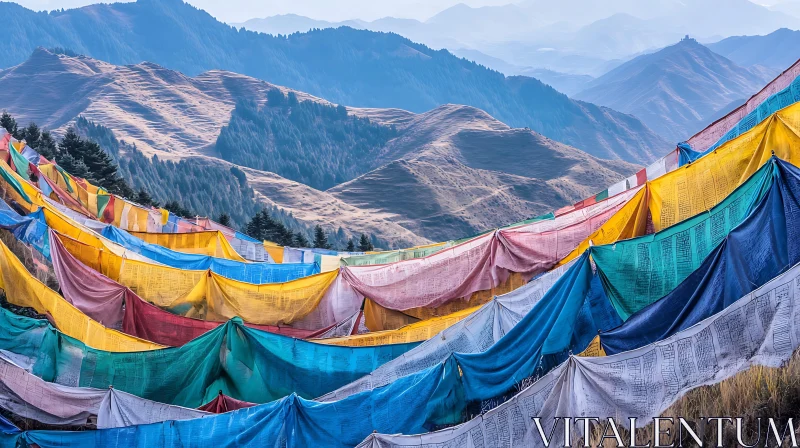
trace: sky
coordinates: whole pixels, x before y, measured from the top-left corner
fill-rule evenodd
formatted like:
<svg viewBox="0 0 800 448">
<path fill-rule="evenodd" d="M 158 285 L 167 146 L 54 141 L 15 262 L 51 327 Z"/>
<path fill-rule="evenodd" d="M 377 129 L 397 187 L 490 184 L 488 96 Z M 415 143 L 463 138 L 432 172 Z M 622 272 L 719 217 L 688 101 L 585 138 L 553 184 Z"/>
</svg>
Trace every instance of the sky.
<svg viewBox="0 0 800 448">
<path fill-rule="evenodd" d="M 291 13 L 328 21 L 339 21 L 351 19 L 373 20 L 388 16 L 424 20 L 449 7 L 459 3 L 464 3 L 473 7 L 508 4 L 514 0 L 223 0 L 189 0 L 188 3 L 205 10 L 220 20 L 229 23 L 242 22 L 251 18 L 261 18 L 274 15 Z M 25 7 L 35 10 L 48 10 L 79 7 L 99 2 L 96 0 L 13 0 Z"/>
</svg>

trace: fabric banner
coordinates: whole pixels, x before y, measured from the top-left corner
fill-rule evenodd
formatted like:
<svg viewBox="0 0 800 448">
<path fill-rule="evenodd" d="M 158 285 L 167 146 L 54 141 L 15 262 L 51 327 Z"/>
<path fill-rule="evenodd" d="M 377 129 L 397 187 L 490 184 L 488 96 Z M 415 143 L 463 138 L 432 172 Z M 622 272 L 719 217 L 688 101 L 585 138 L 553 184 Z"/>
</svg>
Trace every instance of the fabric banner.
<svg viewBox="0 0 800 448">
<path fill-rule="evenodd" d="M 19 316 L 0 308 L 0 350 L 13 354 L 11 360 L 46 381 L 74 387 L 114 388 L 146 399 L 193 408 L 209 402 L 220 392 L 237 399 L 259 403 L 269 402 L 295 393 L 307 397 L 318 396 L 357 379 L 414 347 L 410 344 L 355 348 L 323 345 L 251 329 L 243 325 L 240 319 L 232 320 L 180 347 L 129 353 L 116 353 L 95 349 L 60 332 L 44 321 Z"/>
<path fill-rule="evenodd" d="M 82 342 L 89 343 L 97 349 L 118 352 L 152 350 L 163 346 L 137 338 L 106 327 L 87 316 L 57 293 L 49 288 L 35 277 L 31 275 L 20 261 L 1 240 L 0 242 L 0 286 L 5 292 L 7 300 L 14 305 L 34 308 L 37 312 L 48 315 L 63 333 Z M 98 313 L 106 313 L 106 309 L 98 309 Z"/>
<path fill-rule="evenodd" d="M 361 393 L 331 404 L 339 410 L 338 417 L 343 409 L 358 409 L 354 404 L 379 396 L 401 400 L 403 409 L 410 409 L 409 413 L 393 413 L 391 420 L 376 422 L 370 417 L 365 417 L 369 428 L 360 429 L 361 418 L 348 412 L 346 417 L 348 422 L 355 421 L 338 441 L 345 444 L 358 432 L 366 436 L 374 428 L 391 427 L 380 432 L 412 432 L 425 420 L 439 423 L 449 420 L 454 422 L 461 413 L 460 401 L 471 401 L 482 395 L 495 396 L 508 390 L 514 385 L 534 374 L 543 354 L 552 353 L 569 354 L 563 350 L 573 345 L 574 331 L 563 331 L 568 328 L 582 328 L 580 321 L 583 307 L 597 302 L 591 297 L 593 288 L 592 273 L 588 259 L 584 256 L 571 267 L 521 321 L 496 343 L 483 352 L 471 355 L 455 354 L 443 363 L 404 377 L 369 394 Z M 315 421 L 303 406 L 303 419 L 292 415 L 289 421 L 310 424 L 325 421 L 325 428 L 341 428 L 340 423 L 331 421 L 331 410 Z M 778 201 L 782 207 L 786 192 L 773 190 L 758 208 L 773 212 L 773 204 Z M 308 437 L 315 432 L 308 428 L 291 428 L 290 437 Z M 564 372 L 556 370 L 534 385 L 550 384 Z M 551 403 L 564 405 L 570 402 L 559 392 Z M 745 335 L 747 325 L 737 323 L 724 328 L 742 329 L 738 334 Z M 794 318 L 788 313 L 778 311 L 770 315 L 780 315 L 793 322 Z M 107 437 L 101 434 L 120 435 L 112 432 L 92 435 L 88 441 L 98 441 L 93 437 Z M 541 403 L 551 395 L 548 389 L 539 395 Z M 799 210 L 796 200 L 792 200 L 790 210 Z M 228 428 L 235 425 L 227 419 L 222 426 Z M 268 406 L 250 408 L 265 411 L 273 407 Z M 740 341 L 731 337 L 733 346 L 740 346 Z M 583 388 L 575 396 L 587 396 Z M 506 422 L 519 422 L 517 418 L 506 418 Z M 789 347 L 786 352 L 789 356 L 795 347 Z M 325 405 L 320 403 L 316 409 L 322 411 Z M 705 353 L 693 349 L 689 353 Z M 766 322 L 763 318 L 752 321 Z M 757 254 L 765 251 L 748 251 Z M 398 401 L 392 408 L 397 409 Z"/>
<path fill-rule="evenodd" d="M 618 328 L 601 333 L 601 342 L 606 352 L 611 354 L 633 349 L 670 336 L 723 309 L 731 303 L 800 261 L 800 169 L 778 160 L 774 177 L 779 180 L 748 218 L 728 235 L 721 243 L 687 279 L 668 295 L 630 317 L 628 321 Z"/>
<path fill-rule="evenodd" d="M 746 218 L 774 184 L 773 174 L 777 168 L 777 161 L 765 165 L 724 200 L 705 213 L 701 214 L 654 234 L 621 241 L 614 244 L 592 247 L 592 258 L 601 273 L 607 295 L 622 318 L 626 319 L 632 314 L 669 293 L 700 265 L 709 253 L 716 248 L 729 232 Z"/>
<path fill-rule="evenodd" d="M 125 258 L 73 239 L 59 233 L 59 238 L 69 252 L 84 264 L 127 287 L 143 299 L 175 314 L 207 320 L 220 321 L 238 316 L 251 323 L 263 325 L 288 325 L 301 320 L 313 312 L 320 303 L 328 288 L 337 276 L 337 272 L 318 274 L 288 282 L 257 285 L 228 279 L 208 270 L 200 271 L 178 269 Z"/>
<path fill-rule="evenodd" d="M 97 417 L 96 428 L 112 428 L 147 424 L 172 420 L 184 420 L 208 417 L 208 412 L 144 400 L 133 395 L 110 388 L 102 389 L 72 387 L 46 382 L 13 363 L 10 359 L 0 353 L 0 407 L 23 418 L 30 419 L 49 425 L 64 426 L 93 426 L 89 417 Z"/>
<path fill-rule="evenodd" d="M 591 416 L 603 419 L 612 418 L 622 427 L 628 427 L 630 418 L 636 418 L 639 425 L 644 426 L 660 415 L 690 390 L 706 385 L 716 384 L 754 366 L 779 367 L 786 363 L 800 344 L 800 267 L 796 266 L 757 290 L 741 298 L 729 307 L 699 323 L 659 342 L 613 356 L 592 358 L 571 357 L 568 362 L 546 375 L 502 405 L 462 425 L 432 433 L 405 436 L 397 435 L 371 434 L 359 447 L 385 448 L 447 446 L 462 448 L 528 446 L 544 446 L 533 419 L 539 416 L 542 428 L 552 428 L 556 417 L 571 416 Z M 563 428 L 553 432 L 552 446 L 564 446 Z M 576 425 L 570 445 L 583 436 L 581 425 Z"/>
<path fill-rule="evenodd" d="M 601 225 L 619 210 L 632 203 L 640 205 L 644 193 L 640 190 L 625 193 L 582 210 L 573 212 L 553 219 L 491 233 L 423 258 L 408 260 L 386 265 L 368 266 L 349 266 L 341 268 L 342 277 L 357 291 L 385 308 L 401 311 L 423 307 L 435 308 L 455 300 L 468 297 L 475 292 L 490 289 L 505 281 L 511 272 L 519 272 L 530 278 L 553 267 Z"/>
<path fill-rule="evenodd" d="M 394 360 L 388 362 L 370 374 L 337 390 L 318 398 L 319 401 L 333 401 L 342 399 L 357 393 L 385 386 L 404 376 L 416 373 L 444 362 L 454 353 L 479 353 L 491 347 L 522 319 L 542 298 L 549 289 L 574 265 L 574 261 L 568 264 L 558 267 L 534 279 L 525 286 L 507 294 L 498 296 L 467 317 Z"/>
<path fill-rule="evenodd" d="M 481 307 L 473 307 L 440 317 L 436 317 L 407 325 L 396 330 L 373 332 L 355 336 L 349 335 L 317 341 L 324 344 L 350 346 L 367 346 L 424 341 L 428 340 L 477 311 Z"/>
<path fill-rule="evenodd" d="M 714 157 L 703 157 L 693 163 L 654 180 L 649 183 L 651 200 L 650 209 L 655 230 L 661 230 L 700 213 L 704 213 L 720 202 L 769 160 L 772 152 L 779 158 L 795 165 L 800 165 L 800 153 L 796 149 L 800 142 L 800 102 L 778 112 L 754 128 L 735 139 L 724 144 L 715 151 Z"/>
<path fill-rule="evenodd" d="M 223 322 L 217 322 L 198 320 L 172 314 L 144 301 L 131 290 L 89 268 L 76 259 L 66 250 L 58 237 L 53 233 L 50 239 L 52 264 L 64 298 L 90 317 L 109 327 L 122 330 L 127 334 L 167 346 L 180 346 L 219 326 Z M 326 332 L 327 328 L 316 331 L 300 330 L 289 327 L 278 327 L 244 323 L 249 327 L 286 336 L 303 338 L 316 337 L 321 333 Z"/>
<path fill-rule="evenodd" d="M 248 261 L 257 262 L 280 263 L 280 261 L 273 258 L 265 246 L 261 242 L 255 241 L 243 234 L 236 232 L 234 236 L 226 236 L 227 239 L 234 251 L 239 254 Z"/>
<path fill-rule="evenodd" d="M 111 446 L 129 444 L 153 432 L 154 440 L 164 440 L 169 444 L 179 436 L 203 431 L 203 440 L 216 440 L 223 446 L 241 443 L 241 434 L 250 430 L 253 436 L 247 439 L 263 445 L 304 446 L 354 446 L 373 431 L 390 433 L 423 431 L 430 415 L 449 414 L 438 421 L 460 419 L 461 411 L 458 402 L 462 400 L 461 371 L 466 378 L 472 370 L 461 367 L 462 359 L 451 358 L 444 363 L 411 375 L 405 376 L 387 386 L 368 393 L 356 394 L 334 403 L 315 403 L 293 396 L 274 402 L 219 415 L 207 420 L 183 421 L 137 427 L 136 435 L 113 429 L 84 432 L 28 432 L 23 435 L 26 441 L 44 447 L 57 445 Z M 554 316 L 559 315 L 565 304 L 569 309 L 571 300 L 556 300 L 542 299 L 537 306 L 555 313 L 535 313 L 545 318 L 536 319 L 535 325 L 522 327 L 518 325 L 497 343 L 503 346 L 503 352 L 489 348 L 491 359 L 496 359 L 511 348 L 503 343 L 510 338 L 519 341 L 513 334 L 523 328 L 538 328 L 534 333 L 559 336 L 544 329 L 546 322 L 555 323 Z M 591 274 L 587 258 L 583 256 L 571 269 L 573 275 L 586 276 Z M 560 278 L 554 289 L 568 288 L 576 278 Z M 517 363 L 536 362 L 537 356 L 518 356 Z M 513 352 L 530 351 L 528 344 L 516 343 Z M 493 374 L 500 377 L 510 374 L 513 378 L 512 368 Z M 543 340 L 523 339 L 535 345 Z M 539 351 L 541 346 L 531 350 Z"/>
<path fill-rule="evenodd" d="M 158 245 L 146 242 L 121 229 L 111 226 L 106 226 L 100 234 L 109 240 L 138 253 L 150 259 L 169 266 L 182 269 L 201 270 L 209 269 L 214 272 L 230 279 L 254 284 L 277 283 L 289 281 L 320 273 L 320 267 L 316 264 L 280 264 L 260 262 L 254 263 L 249 263 L 204 255 L 177 252 Z M 176 234 L 176 237 L 197 235 L 199 234 Z"/>
<path fill-rule="evenodd" d="M 757 115 L 759 109 L 771 110 L 770 113 L 788 105 L 790 93 L 786 93 L 787 88 L 791 89 L 800 74 L 800 61 L 797 61 L 788 69 L 783 72 L 756 94 L 744 104 L 691 137 L 687 142 L 695 151 L 704 152 L 714 144 L 725 140 L 729 133 L 733 132 L 738 136 L 741 132 L 736 133 L 735 128 L 749 121 L 757 121 Z M 793 97 L 794 92 L 790 92 Z"/>
<path fill-rule="evenodd" d="M 369 253 L 362 255 L 357 255 L 341 258 L 341 266 L 359 266 L 380 264 L 384 264 L 424 257 L 435 253 L 452 245 L 449 241 L 422 246 L 412 247 L 412 248 L 374 253 Z"/>
<path fill-rule="evenodd" d="M 706 150 L 702 152 L 698 152 L 689 146 L 689 148 L 683 148 L 687 161 L 692 162 L 706 155 L 725 143 L 748 131 L 766 119 L 774 113 L 781 109 L 799 101 L 800 99 L 800 78 L 795 78 L 790 85 L 766 99 L 760 105 L 745 116 L 716 142 Z"/>
<path fill-rule="evenodd" d="M 374 429 L 383 432 L 395 432 L 401 428 L 414 428 L 418 431 L 424 431 L 422 426 L 425 404 L 415 401 L 413 406 L 405 406 L 400 413 L 388 395 L 373 397 L 367 395 L 354 397 L 346 403 L 315 403 L 293 395 L 279 401 L 194 420 L 173 421 L 129 428 L 117 428 L 78 432 L 56 431 L 30 431 L 6 437 L 12 447 L 17 440 L 24 444 L 36 444 L 39 448 L 60 447 L 123 447 L 140 446 L 145 440 L 149 448 L 178 446 L 195 447 L 236 448 L 246 445 L 273 447 L 319 447 L 352 448 Z M 434 393 L 435 381 L 433 376 L 415 384 L 428 396 Z M 404 382 L 403 386 L 410 388 L 411 382 Z"/>
<path fill-rule="evenodd" d="M 235 251 L 223 234 L 220 231 L 214 230 L 212 231 L 207 231 L 188 233 L 151 233 L 138 231 L 129 231 L 130 235 L 140 239 L 147 243 L 172 249 L 176 251 L 191 254 L 201 255 L 235 261 L 243 262 L 247 261 Z"/>
<path fill-rule="evenodd" d="M 563 301 L 565 296 L 584 290 L 584 297 L 577 299 L 573 306 L 581 306 L 580 311 L 571 311 L 577 315 L 561 313 L 558 319 L 573 319 L 570 321 L 560 320 L 560 340 L 554 336 L 551 350 L 570 348 L 576 353 L 583 351 L 599 331 L 603 330 L 601 339 L 620 333 L 619 341 L 632 341 L 633 345 L 621 346 L 620 351 L 641 346 L 642 340 L 651 337 L 646 343 L 671 335 L 663 332 L 677 328 L 686 328 L 718 311 L 727 304 L 780 273 L 780 269 L 800 260 L 800 241 L 794 242 L 786 239 L 799 226 L 800 220 L 794 219 L 800 211 L 800 169 L 778 160 L 771 164 L 773 172 L 768 178 L 776 180 L 748 218 L 723 241 L 718 250 L 722 250 L 733 241 L 742 251 L 727 257 L 736 260 L 729 272 L 722 266 L 715 264 L 716 270 L 710 271 L 707 263 L 718 258 L 713 251 L 697 272 L 693 274 L 675 290 L 650 307 L 659 311 L 651 313 L 647 308 L 620 327 L 612 331 L 615 314 L 609 317 L 610 303 L 602 288 L 595 287 L 603 276 L 600 264 L 596 274 L 574 278 L 568 288 L 563 285 L 560 293 L 555 286 L 546 292 L 548 300 Z M 384 385 L 402 372 L 403 361 L 407 359 L 425 365 L 414 356 L 432 345 L 440 357 L 433 357 L 427 367 L 441 361 L 444 349 L 435 347 L 437 337 L 378 370 L 369 376 L 322 397 L 323 400 L 334 400 L 365 390 Z M 467 381 L 482 368 L 479 362 L 470 362 L 471 369 L 464 363 L 472 360 L 455 355 L 464 374 L 463 381 Z M 652 274 L 663 277 L 664 273 L 655 269 L 666 269 L 670 266 L 656 257 L 652 261 Z M 523 326 L 544 308 L 542 302 L 521 318 Z M 442 334 L 450 345 L 460 338 L 456 335 L 446 334 L 459 328 L 460 324 Z M 498 349 L 505 342 L 511 344 L 507 336 L 491 346 L 485 354 Z M 742 266 L 755 254 L 762 254 L 750 267 Z M 484 359 L 485 364 L 499 370 L 496 360 Z M 534 329 L 522 330 L 512 325 L 509 335 Z M 670 319 L 664 316 L 684 316 L 683 321 Z M 591 251 L 607 249 L 603 247 L 593 247 Z M 487 312 L 486 307 L 473 316 Z M 529 365 L 526 370 L 532 372 L 535 367 Z M 712 277 L 719 270 L 720 278 Z M 631 327 L 631 322 L 639 322 L 635 327 Z M 520 348 L 507 348 L 512 352 Z M 769 249 L 780 246 L 785 249 Z M 523 294 L 528 287 L 519 290 Z M 533 358 L 539 361 L 541 355 Z"/>
<path fill-rule="evenodd" d="M 40 164 L 37 169 L 47 181 L 49 189 L 56 192 L 64 205 L 85 215 L 96 218 L 126 230 L 154 233 L 168 232 L 173 233 L 198 232 L 204 233 L 209 230 L 217 235 L 210 237 L 206 237 L 204 241 L 179 239 L 176 244 L 190 244 L 190 247 L 168 247 L 172 249 L 185 249 L 193 253 L 202 253 L 206 255 L 241 261 L 246 261 L 241 254 L 245 254 L 247 260 L 263 262 L 270 261 L 269 256 L 260 243 L 235 232 L 204 217 L 204 226 L 194 224 L 182 218 L 171 216 L 167 213 L 167 223 L 163 223 L 164 213 L 160 210 L 148 209 L 118 197 L 102 192 L 96 187 L 83 180 L 80 184 L 60 167 L 51 163 Z M 205 252 L 198 252 L 201 248 L 196 246 L 200 243 L 205 243 Z"/>
</svg>

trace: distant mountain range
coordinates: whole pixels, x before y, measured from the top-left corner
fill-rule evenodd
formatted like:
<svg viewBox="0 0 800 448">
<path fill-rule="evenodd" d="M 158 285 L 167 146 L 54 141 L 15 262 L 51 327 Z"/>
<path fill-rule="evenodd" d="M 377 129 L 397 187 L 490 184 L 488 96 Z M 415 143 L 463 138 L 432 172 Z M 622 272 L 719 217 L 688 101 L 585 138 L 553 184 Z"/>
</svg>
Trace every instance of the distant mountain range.
<svg viewBox="0 0 800 448">
<path fill-rule="evenodd" d="M 0 14 L 5 18 L 7 41 L 0 49 L 0 64 L 6 66 L 20 62 L 39 45 L 64 48 L 116 64 L 129 64 L 147 60 L 192 76 L 213 69 L 225 69 L 296 89 L 337 103 L 363 107 L 394 107 L 422 113 L 445 103 L 462 104 L 479 108 L 513 127 L 528 127 L 550 138 L 582 149 L 598 157 L 646 163 L 669 149 L 669 144 L 633 117 L 589 104 L 572 100 L 535 79 L 526 77 L 508 77 L 442 51 L 435 51 L 396 35 L 344 28 L 323 30 L 281 38 L 236 29 L 217 21 L 206 13 L 178 0 L 140 0 L 135 3 L 99 4 L 77 9 L 49 13 L 35 13 L 12 3 L 0 3 Z"/>
<path fill-rule="evenodd" d="M 321 224 L 333 232 L 340 227 L 349 233 L 367 232 L 397 247 L 462 236 L 534 216 L 594 194 L 639 168 L 623 161 L 602 160 L 528 130 L 511 128 L 481 110 L 467 106 L 445 104 L 423 114 L 388 108 L 342 108 L 313 96 L 242 75 L 217 70 L 190 77 L 149 62 L 121 67 L 84 56 L 69 56 L 38 49 L 25 63 L 0 72 L 0 103 L 23 124 L 33 121 L 62 133 L 79 115 L 110 129 L 120 141 L 162 161 L 196 161 L 204 166 L 240 167 L 259 202 L 280 208 L 305 225 Z M 144 161 L 123 149 L 118 157 L 124 162 L 133 156 L 139 167 Z M 178 188 L 169 182 L 160 182 L 159 189 Z"/>
<path fill-rule="evenodd" d="M 763 36 L 736 36 L 727 38 L 715 43 L 707 45 L 711 50 L 743 66 L 760 66 L 779 71 L 786 69 L 800 58 L 800 32 L 783 28 Z"/>
<path fill-rule="evenodd" d="M 741 34 L 765 34 L 781 27 L 800 29 L 800 19 L 788 13 L 763 7 L 748 0 L 611 0 L 599 2 L 594 0 L 567 0 L 559 2 L 548 0 L 527 0 L 500 6 L 474 7 L 458 4 L 444 10 L 424 22 L 388 17 L 373 21 L 352 20 L 340 22 L 319 21 L 293 15 L 274 16 L 264 19 L 254 19 L 237 25 L 256 31 L 285 34 L 317 28 L 346 26 L 384 32 L 394 32 L 415 41 L 437 48 L 476 50 L 515 66 L 541 68 L 564 73 L 598 76 L 609 70 L 605 65 L 619 59 L 627 60 L 640 53 L 653 51 L 670 44 L 687 34 L 707 42 L 718 40 L 722 37 Z"/>
<path fill-rule="evenodd" d="M 635 115 L 657 132 L 676 143 L 685 139 L 701 129 L 717 116 L 719 111 L 737 105 L 756 92 L 775 74 L 743 67 L 713 52 L 693 39 L 684 39 L 679 43 L 654 53 L 637 57 L 589 83 L 584 91 L 576 94 L 575 98 L 600 104 Z"/>
</svg>

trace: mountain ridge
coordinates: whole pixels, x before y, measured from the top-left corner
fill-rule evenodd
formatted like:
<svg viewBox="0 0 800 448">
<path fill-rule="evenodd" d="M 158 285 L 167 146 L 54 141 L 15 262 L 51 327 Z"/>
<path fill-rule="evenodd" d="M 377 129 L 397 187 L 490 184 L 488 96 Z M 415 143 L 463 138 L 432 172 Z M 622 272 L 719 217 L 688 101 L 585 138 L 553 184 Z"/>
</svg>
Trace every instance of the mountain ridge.
<svg viewBox="0 0 800 448">
<path fill-rule="evenodd" d="M 763 73 L 740 67 L 733 62 L 713 52 L 693 39 L 688 38 L 657 52 L 637 57 L 589 83 L 586 89 L 576 94 L 574 98 L 603 104 L 635 115 L 664 136 L 678 142 L 700 130 L 716 112 L 734 102 L 748 97 L 759 90 L 766 80 Z"/>
<path fill-rule="evenodd" d="M 219 22 L 203 11 L 176 0 L 165 2 L 140 0 L 135 3 L 101 4 L 46 14 L 29 11 L 16 5 L 0 4 L 0 11 L 7 18 L 10 41 L 0 51 L 0 65 L 22 62 L 17 54 L 26 47 L 31 51 L 38 45 L 58 46 L 115 64 L 128 64 L 149 61 L 192 76 L 214 69 L 223 69 L 265 80 L 338 103 L 359 107 L 395 107 L 419 113 L 447 103 L 467 104 L 484 110 L 512 126 L 528 127 L 551 138 L 585 150 L 596 156 L 629 161 L 642 164 L 650 162 L 668 148 L 669 144 L 643 125 L 627 116 L 574 101 L 532 78 L 510 78 L 442 51 L 436 51 L 396 35 L 343 28 L 276 37 L 235 29 Z"/>
<path fill-rule="evenodd" d="M 111 129 L 117 138 L 147 155 L 165 161 L 192 160 L 225 168 L 238 166 L 261 203 L 280 208 L 305 225 L 320 224 L 333 231 L 340 227 L 347 233 L 367 232 L 396 247 L 454 238 L 538 215 L 589 196 L 637 170 L 639 166 L 619 161 L 601 160 L 523 128 L 513 128 L 478 108 L 448 103 L 421 114 L 398 109 L 339 107 L 318 97 L 239 74 L 217 70 L 191 77 L 149 62 L 120 67 L 84 56 L 69 56 L 39 49 L 23 64 L 0 72 L 0 100 L 20 123 L 35 122 L 60 133 L 80 116 Z M 323 191 L 271 172 L 230 163 L 218 142 L 224 128 L 252 111 L 237 110 L 243 99 L 254 102 L 256 108 L 272 108 L 259 126 L 267 128 L 290 117 L 292 110 L 303 112 L 298 119 L 317 113 L 316 119 L 342 120 L 344 115 L 368 119 L 373 125 L 396 129 L 379 150 L 375 167 Z M 290 159 L 301 165 L 345 162 L 350 140 L 336 140 L 335 134 L 329 134 L 328 156 L 290 152 Z M 264 155 L 277 148 L 271 139 L 256 140 L 254 127 L 235 127 L 240 138 L 261 143 Z M 280 98 L 296 97 L 298 102 L 308 101 L 325 107 L 318 110 L 271 102 L 278 96 L 273 92 L 281 91 Z M 126 161 L 128 156 L 122 148 L 119 157 Z M 414 204 L 423 196 L 425 207 Z"/>
</svg>

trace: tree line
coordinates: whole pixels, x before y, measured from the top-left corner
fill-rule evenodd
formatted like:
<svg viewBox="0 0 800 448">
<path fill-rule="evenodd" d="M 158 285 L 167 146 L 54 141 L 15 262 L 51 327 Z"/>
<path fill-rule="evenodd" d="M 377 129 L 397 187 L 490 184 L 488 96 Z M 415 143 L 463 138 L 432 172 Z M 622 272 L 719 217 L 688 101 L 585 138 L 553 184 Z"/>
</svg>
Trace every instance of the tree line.
<svg viewBox="0 0 800 448">
<path fill-rule="evenodd" d="M 295 219 L 292 215 L 276 207 L 265 207 L 256 201 L 255 194 L 248 184 L 245 173 L 236 167 L 226 167 L 194 159 L 176 162 L 159 160 L 157 156 L 147 157 L 133 145 L 118 140 L 110 129 L 81 117 L 68 129 L 60 140 L 49 131 L 32 122 L 21 128 L 13 116 L 4 111 L 0 117 L 0 125 L 16 139 L 25 140 L 26 144 L 48 159 L 54 161 L 72 175 L 85 179 L 116 195 L 145 206 L 161 207 L 178 216 L 191 219 L 200 213 L 212 217 L 221 224 L 241 231 L 252 238 L 271 241 L 280 245 L 306 248 L 310 247 L 351 251 L 371 251 L 379 241 L 372 235 L 361 234 L 359 238 L 349 238 L 341 227 L 336 232 L 326 233 L 319 224 L 311 228 Z"/>
</svg>

